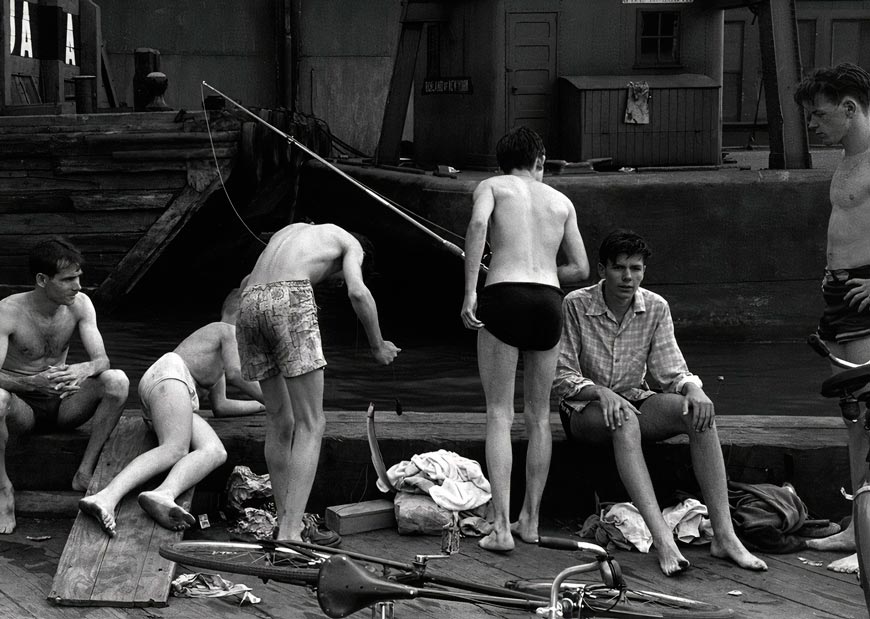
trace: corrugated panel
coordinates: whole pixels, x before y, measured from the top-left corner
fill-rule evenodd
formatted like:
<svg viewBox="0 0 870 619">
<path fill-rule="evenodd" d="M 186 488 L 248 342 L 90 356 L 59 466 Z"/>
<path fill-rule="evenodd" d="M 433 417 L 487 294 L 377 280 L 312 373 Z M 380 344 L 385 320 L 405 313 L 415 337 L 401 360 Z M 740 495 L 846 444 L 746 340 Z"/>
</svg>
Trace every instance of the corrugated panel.
<svg viewBox="0 0 870 619">
<path fill-rule="evenodd" d="M 718 88 L 674 88 L 650 89 L 650 123 L 645 125 L 625 124 L 623 120 L 627 97 L 627 88 L 581 90 L 579 110 L 563 110 L 568 114 L 579 113 L 581 129 L 581 158 L 612 157 L 616 163 L 635 166 L 694 165 L 715 164 L 719 162 L 718 133 Z"/>
</svg>

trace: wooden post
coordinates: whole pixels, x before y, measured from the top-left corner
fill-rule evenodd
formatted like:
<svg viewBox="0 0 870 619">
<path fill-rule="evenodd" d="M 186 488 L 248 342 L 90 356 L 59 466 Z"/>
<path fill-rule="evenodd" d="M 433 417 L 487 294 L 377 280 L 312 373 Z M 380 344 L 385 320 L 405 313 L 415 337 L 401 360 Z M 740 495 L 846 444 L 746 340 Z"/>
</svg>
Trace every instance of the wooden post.
<svg viewBox="0 0 870 619">
<path fill-rule="evenodd" d="M 90 75 L 95 77 L 95 89 L 97 100 L 97 107 L 107 107 L 107 99 L 103 88 L 102 69 L 101 71 L 102 57 L 101 17 L 100 8 L 91 0 L 79 0 L 81 52 L 79 63 L 80 70 L 82 75 Z"/>
<path fill-rule="evenodd" d="M 416 2 L 405 0 L 401 20 L 401 30 L 392 72 L 375 159 L 377 163 L 394 165 L 399 162 L 401 141 L 412 87 L 417 58 L 423 27 L 427 22 L 446 21 L 445 11 L 442 2 Z"/>
<path fill-rule="evenodd" d="M 794 0 L 768 0 L 758 4 L 759 31 L 762 65 L 762 76 L 764 85 L 770 146 L 769 167 L 773 169 L 804 169 L 812 167 L 806 128 L 801 109 L 793 100 L 794 90 L 802 75 Z"/>
<path fill-rule="evenodd" d="M 160 71 L 160 51 L 150 48 L 137 48 L 134 52 L 134 111 L 146 111 L 146 107 L 153 98 L 153 95 L 149 92 L 147 76 L 151 73 Z"/>
</svg>

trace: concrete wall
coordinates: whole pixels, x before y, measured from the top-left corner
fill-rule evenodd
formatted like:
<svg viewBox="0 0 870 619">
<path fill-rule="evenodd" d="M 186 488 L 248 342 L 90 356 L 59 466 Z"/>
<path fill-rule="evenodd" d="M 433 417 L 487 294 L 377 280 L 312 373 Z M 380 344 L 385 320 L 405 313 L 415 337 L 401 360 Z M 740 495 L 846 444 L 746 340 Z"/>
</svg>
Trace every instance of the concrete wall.
<svg viewBox="0 0 870 619">
<path fill-rule="evenodd" d="M 168 75 L 169 86 L 165 96 L 167 104 L 174 108 L 199 109 L 201 105 L 200 84 L 204 80 L 245 105 L 273 107 L 280 103 L 277 90 L 276 12 L 274 0 L 196 0 L 185 2 L 171 2 L 167 0 L 99 0 L 102 14 L 102 31 L 119 100 L 133 107 L 134 50 L 140 47 L 151 47 L 161 51 L 160 70 Z"/>
<path fill-rule="evenodd" d="M 343 2 L 339 0 L 322 0 L 304 3 L 299 25 L 299 77 L 297 103 L 299 111 L 314 115 L 326 121 L 334 135 L 367 154 L 374 154 L 379 136 L 399 32 L 400 2 L 392 0 L 367 0 L 363 2 Z"/>
<path fill-rule="evenodd" d="M 574 204 L 594 275 L 599 241 L 614 228 L 628 227 L 645 236 L 654 248 L 644 285 L 668 297 L 679 333 L 698 339 L 721 338 L 736 340 L 800 340 L 814 330 L 822 307 L 819 288 L 825 261 L 825 237 L 830 208 L 828 193 L 831 171 L 721 171 L 713 172 L 685 172 L 546 177 L 546 182 L 567 195 Z M 414 310 L 423 313 L 428 329 L 453 319 L 462 297 L 461 263 L 347 183 L 334 182 L 335 173 L 315 164 L 303 168 L 300 210 L 324 220 L 350 226 L 372 236 L 382 259 L 381 268 L 396 275 L 397 294 L 417 298 L 412 281 L 423 281 L 433 293 Z M 465 174 L 455 180 L 347 166 L 346 170 L 366 185 L 449 231 L 439 233 L 461 246 L 472 207 L 471 192 L 482 177 Z"/>
</svg>

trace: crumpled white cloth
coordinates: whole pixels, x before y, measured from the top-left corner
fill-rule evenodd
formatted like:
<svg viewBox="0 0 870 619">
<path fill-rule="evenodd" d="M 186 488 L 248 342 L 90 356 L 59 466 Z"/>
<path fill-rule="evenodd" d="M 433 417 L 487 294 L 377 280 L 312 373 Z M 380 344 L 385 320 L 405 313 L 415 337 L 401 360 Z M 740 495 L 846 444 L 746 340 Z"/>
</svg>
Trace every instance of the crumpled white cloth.
<svg viewBox="0 0 870 619">
<path fill-rule="evenodd" d="M 240 597 L 239 605 L 260 603 L 261 599 L 253 594 L 251 588 L 243 584 L 235 584 L 222 578 L 219 574 L 201 573 L 181 574 L 171 582 L 171 592 L 177 597 L 222 597 L 234 595 Z"/>
<path fill-rule="evenodd" d="M 662 510 L 664 521 L 680 541 L 687 543 L 702 543 L 709 542 L 713 534 L 711 525 L 707 516 L 707 507 L 695 499 L 687 499 L 676 505 Z M 630 502 L 614 504 L 601 519 L 616 526 L 625 538 L 629 542 L 642 553 L 648 553 L 653 541 L 650 531 L 636 507 Z"/>
<path fill-rule="evenodd" d="M 712 526 L 709 519 L 707 507 L 696 499 L 689 498 L 674 506 L 663 509 L 663 517 L 667 525 L 673 530 L 675 535 L 681 542 L 699 544 L 712 542 L 713 533 Z"/>
<path fill-rule="evenodd" d="M 478 462 L 461 456 L 453 452 L 441 449 L 437 451 L 414 455 L 410 461 L 403 461 L 391 467 L 387 472 L 387 476 L 396 490 L 430 495 L 437 505 L 449 510 L 460 511 L 475 509 L 491 500 L 491 488 Z M 383 492 L 390 491 L 379 480 L 376 485 Z"/>
</svg>

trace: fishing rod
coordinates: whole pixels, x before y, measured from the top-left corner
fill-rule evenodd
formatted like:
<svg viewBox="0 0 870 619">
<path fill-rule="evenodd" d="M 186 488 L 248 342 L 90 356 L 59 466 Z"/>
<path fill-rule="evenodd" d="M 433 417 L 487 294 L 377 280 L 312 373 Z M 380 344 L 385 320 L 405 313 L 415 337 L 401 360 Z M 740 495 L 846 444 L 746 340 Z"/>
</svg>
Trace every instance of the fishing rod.
<svg viewBox="0 0 870 619">
<path fill-rule="evenodd" d="M 216 88 L 204 81 L 201 83 L 259 123 L 265 126 L 285 139 L 350 182 L 371 197 L 440 244 L 446 251 L 464 260 L 465 252 L 455 244 L 445 239 L 403 212 L 385 198 L 359 181 L 355 179 L 290 135 L 282 131 L 249 110 Z M 489 269 L 482 263 L 480 267 L 484 272 Z"/>
</svg>

